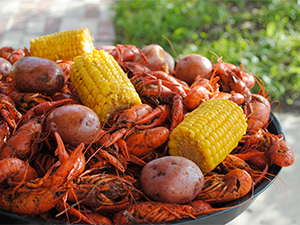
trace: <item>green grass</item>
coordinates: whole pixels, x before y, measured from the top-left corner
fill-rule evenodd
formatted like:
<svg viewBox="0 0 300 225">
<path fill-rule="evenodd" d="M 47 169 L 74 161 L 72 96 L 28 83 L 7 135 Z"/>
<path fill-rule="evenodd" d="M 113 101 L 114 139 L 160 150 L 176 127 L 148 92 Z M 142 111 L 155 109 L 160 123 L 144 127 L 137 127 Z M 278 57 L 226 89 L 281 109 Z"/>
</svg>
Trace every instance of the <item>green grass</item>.
<svg viewBox="0 0 300 225">
<path fill-rule="evenodd" d="M 297 1 L 279 0 L 248 1 L 238 0 L 234 1 L 174 0 L 117 0 L 115 20 L 116 38 L 115 43 L 126 44 L 133 44 L 141 48 L 148 44 L 153 43 L 159 44 L 175 57 L 168 42 L 164 37 L 170 39 L 175 50 L 179 57 L 191 53 L 197 53 L 215 60 L 214 54 L 222 57 L 224 62 L 228 62 L 237 65 L 243 64 L 246 69 L 260 77 L 264 82 L 270 97 L 291 105 L 299 98 L 300 88 L 300 34 L 299 30 L 300 24 L 300 6 Z M 251 92 L 257 92 L 259 87 L 255 86 Z"/>
</svg>

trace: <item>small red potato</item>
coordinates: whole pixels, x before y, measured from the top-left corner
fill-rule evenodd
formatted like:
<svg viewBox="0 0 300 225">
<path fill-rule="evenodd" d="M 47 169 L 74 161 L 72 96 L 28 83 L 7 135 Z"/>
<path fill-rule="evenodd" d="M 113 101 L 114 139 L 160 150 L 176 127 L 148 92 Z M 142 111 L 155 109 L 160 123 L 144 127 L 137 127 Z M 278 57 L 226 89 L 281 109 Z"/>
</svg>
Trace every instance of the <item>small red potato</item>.
<svg viewBox="0 0 300 225">
<path fill-rule="evenodd" d="M 184 81 L 190 85 L 192 84 L 197 76 L 210 71 L 212 70 L 212 64 L 210 60 L 204 56 L 203 56 L 199 54 L 188 54 L 178 61 L 178 62 L 175 69 L 175 77 L 176 77 Z"/>
<path fill-rule="evenodd" d="M 11 64 L 8 60 L 5 59 L 0 57 L 0 81 L 1 79 L 4 80 L 8 77 L 9 77 L 11 70 L 12 65 Z"/>
<path fill-rule="evenodd" d="M 203 187 L 204 183 L 204 177 L 201 170 L 195 163 L 188 159 L 183 157 L 175 156 L 166 156 L 159 158 L 155 159 L 147 163 L 142 170 L 140 178 L 141 180 L 141 186 L 143 191 L 150 199 L 161 202 L 173 203 L 182 204 L 191 201 L 199 194 Z"/>
<path fill-rule="evenodd" d="M 95 140 L 98 135 L 101 128 L 99 119 L 95 112 L 91 109 L 85 106 L 78 104 L 69 104 L 71 105 L 66 105 L 56 108 L 50 112 L 46 119 L 46 124 L 45 129 L 47 132 L 51 132 L 52 138 L 54 138 L 54 132 L 58 132 L 65 143 L 72 144 L 70 145 L 76 146 L 81 143 L 88 144 Z"/>
<path fill-rule="evenodd" d="M 17 87 L 20 91 L 27 92 L 36 92 L 44 94 L 52 95 L 61 90 L 65 83 L 65 76 L 63 71 L 59 65 L 53 61 L 44 58 L 34 57 L 29 56 L 20 59 L 14 63 L 11 70 L 12 76 L 15 80 Z"/>
<path fill-rule="evenodd" d="M 166 72 L 168 72 L 168 63 L 167 63 L 164 49 L 159 45 L 155 44 L 150 44 L 141 49 L 148 61 L 148 64 L 146 65 L 150 70 L 154 71 L 158 71 L 158 70 Z M 135 62 L 139 62 L 143 61 L 143 58 L 140 56 L 138 54 L 135 58 Z"/>
</svg>

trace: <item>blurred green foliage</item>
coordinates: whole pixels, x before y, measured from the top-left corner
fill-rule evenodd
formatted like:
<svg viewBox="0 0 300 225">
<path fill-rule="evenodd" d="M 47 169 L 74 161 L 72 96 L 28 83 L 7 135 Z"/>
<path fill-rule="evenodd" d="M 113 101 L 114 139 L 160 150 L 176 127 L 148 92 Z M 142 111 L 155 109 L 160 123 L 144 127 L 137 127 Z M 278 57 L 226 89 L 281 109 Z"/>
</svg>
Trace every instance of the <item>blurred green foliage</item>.
<svg viewBox="0 0 300 225">
<path fill-rule="evenodd" d="M 115 43 L 124 44 L 133 44 L 141 48 L 150 43 L 155 43 L 160 45 L 175 57 L 170 45 L 164 36 L 170 40 L 179 58 L 190 53 L 198 53 L 216 61 L 215 55 L 222 57 L 223 61 L 238 65 L 242 64 L 245 69 L 258 76 L 264 81 L 267 91 L 272 99 L 276 99 L 288 104 L 292 104 L 299 98 L 300 88 L 300 1 L 290 0 L 257 0 L 247 1 L 241 0 L 213 1 L 197 0 L 117 0 L 115 18 L 116 38 Z M 255 86 L 251 92 L 257 92 L 259 88 Z"/>
</svg>

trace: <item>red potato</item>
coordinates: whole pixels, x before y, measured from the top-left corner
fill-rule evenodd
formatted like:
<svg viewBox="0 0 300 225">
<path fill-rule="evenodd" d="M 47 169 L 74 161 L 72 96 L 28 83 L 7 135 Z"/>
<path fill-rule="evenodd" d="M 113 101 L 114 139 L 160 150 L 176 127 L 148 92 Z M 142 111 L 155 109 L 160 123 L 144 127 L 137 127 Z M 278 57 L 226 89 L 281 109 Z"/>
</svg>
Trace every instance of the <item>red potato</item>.
<svg viewBox="0 0 300 225">
<path fill-rule="evenodd" d="M 172 72 L 175 68 L 175 61 L 173 57 L 166 51 L 165 50 L 165 55 L 166 61 L 168 65 L 169 73 L 172 74 Z"/>
<path fill-rule="evenodd" d="M 95 112 L 91 109 L 85 106 L 78 104 L 69 104 L 71 105 L 66 105 L 56 108 L 47 116 L 45 130 L 51 133 L 52 138 L 54 138 L 54 132 L 58 132 L 65 143 L 67 143 L 76 146 L 81 143 L 88 144 L 95 140 L 99 133 L 101 128 L 99 119 Z"/>
<path fill-rule="evenodd" d="M 204 183 L 204 177 L 199 167 L 195 163 L 188 159 L 183 157 L 175 156 L 166 156 L 159 158 L 155 159 L 147 163 L 142 170 L 140 175 L 142 190 L 147 196 L 153 200 L 161 202 L 174 203 L 181 204 L 186 203 L 192 200 L 199 194 L 203 187 Z"/>
<path fill-rule="evenodd" d="M 178 62 L 175 69 L 175 77 L 176 77 L 184 81 L 190 85 L 192 84 L 197 76 L 210 71 L 212 70 L 212 64 L 210 60 L 204 56 L 197 54 L 190 54 L 185 56 L 181 59 Z"/>
<path fill-rule="evenodd" d="M 9 77 L 11 70 L 12 65 L 11 64 L 8 60 L 5 59 L 0 57 L 0 81 L 1 79 L 4 80 L 8 77 Z"/>
<path fill-rule="evenodd" d="M 65 84 L 65 76 L 63 71 L 60 66 L 56 63 L 48 59 L 28 56 L 20 59 L 14 63 L 11 70 L 12 76 L 15 80 L 17 87 L 20 91 L 27 92 L 36 92 L 44 94 L 52 95 L 61 90 Z"/>
<path fill-rule="evenodd" d="M 155 44 L 150 44 L 141 49 L 148 61 L 148 63 L 146 66 L 153 71 L 157 71 L 160 70 L 166 72 L 168 72 L 168 63 L 167 63 L 164 49 L 159 45 Z M 144 60 L 141 56 L 137 55 L 134 61 L 136 62 L 140 62 Z"/>
</svg>

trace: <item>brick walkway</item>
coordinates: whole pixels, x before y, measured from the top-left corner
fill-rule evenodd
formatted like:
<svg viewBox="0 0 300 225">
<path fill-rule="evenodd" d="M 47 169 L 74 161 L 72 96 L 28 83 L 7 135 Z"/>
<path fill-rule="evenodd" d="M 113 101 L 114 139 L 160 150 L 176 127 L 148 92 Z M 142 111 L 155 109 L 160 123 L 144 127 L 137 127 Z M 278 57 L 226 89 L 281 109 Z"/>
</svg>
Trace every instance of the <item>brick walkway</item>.
<svg viewBox="0 0 300 225">
<path fill-rule="evenodd" d="M 114 12 L 110 7 L 114 4 L 114 0 L 9 0 L 0 0 L 0 47 L 9 46 L 16 48 L 21 48 L 25 47 L 29 48 L 29 43 L 31 39 L 47 34 L 62 31 L 86 27 L 89 29 L 94 39 L 94 43 L 96 47 L 100 45 L 109 45 L 113 44 L 115 35 L 112 18 Z"/>
</svg>

